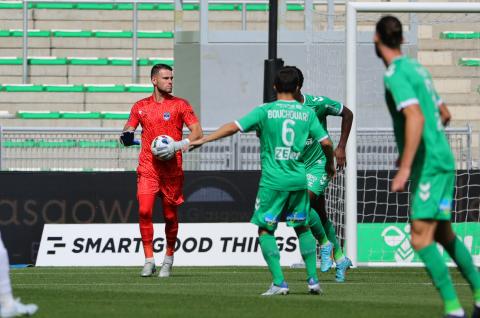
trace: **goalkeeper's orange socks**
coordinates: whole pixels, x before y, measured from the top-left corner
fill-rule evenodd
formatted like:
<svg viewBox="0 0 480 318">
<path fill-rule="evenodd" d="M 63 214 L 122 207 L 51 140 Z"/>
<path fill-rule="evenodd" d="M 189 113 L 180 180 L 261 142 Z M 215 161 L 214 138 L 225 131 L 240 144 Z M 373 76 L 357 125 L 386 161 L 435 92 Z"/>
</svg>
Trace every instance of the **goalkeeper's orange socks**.
<svg viewBox="0 0 480 318">
<path fill-rule="evenodd" d="M 445 314 L 460 314 L 464 311 L 461 306 L 449 273 L 448 268 L 435 243 L 433 243 L 417 251 L 418 255 L 424 263 L 427 271 L 431 278 L 435 287 L 437 288 L 444 303 Z"/>
<path fill-rule="evenodd" d="M 156 196 L 155 194 L 138 194 L 139 208 L 139 223 L 141 236 L 144 250 L 145 258 L 153 258 L 153 235 L 154 233 L 152 219 L 153 208 Z"/>
<path fill-rule="evenodd" d="M 454 260 L 463 276 L 469 283 L 474 294 L 474 300 L 476 304 L 480 305 L 480 275 L 474 263 L 471 255 L 463 243 L 457 236 L 450 242 L 446 244 L 445 249 L 453 260 Z"/>
<path fill-rule="evenodd" d="M 166 254 L 167 256 L 171 256 L 174 254 L 176 241 L 178 232 L 178 219 L 177 215 L 178 205 L 172 205 L 168 203 L 164 200 L 163 203 L 163 210 L 165 222 L 165 234 L 167 243 Z"/>
</svg>

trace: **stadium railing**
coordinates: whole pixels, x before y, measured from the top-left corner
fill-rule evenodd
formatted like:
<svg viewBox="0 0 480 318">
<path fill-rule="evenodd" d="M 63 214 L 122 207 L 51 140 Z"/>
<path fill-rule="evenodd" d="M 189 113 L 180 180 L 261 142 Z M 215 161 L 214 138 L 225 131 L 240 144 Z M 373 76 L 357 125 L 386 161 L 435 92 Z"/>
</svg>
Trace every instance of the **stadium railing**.
<svg viewBox="0 0 480 318">
<path fill-rule="evenodd" d="M 104 128 L 56 128 L 0 127 L 0 169 L 5 170 L 21 171 L 23 170 L 40 171 L 44 170 L 49 171 L 61 170 L 65 171 L 134 170 L 137 164 L 139 147 L 123 147 L 118 141 L 120 129 Z M 237 134 L 231 137 L 209 143 L 198 149 L 184 154 L 184 170 L 260 170 L 260 147 L 258 139 L 255 134 L 247 134 Z M 359 129 L 357 145 L 357 170 L 382 169 L 388 170 L 394 169 L 397 158 L 397 150 L 392 129 L 386 128 L 378 129 Z M 457 170 L 470 169 L 477 164 L 479 157 L 474 158 L 472 148 L 472 130 L 468 127 L 447 129 L 447 134 L 457 161 Z M 339 137 L 339 129 L 331 129 L 332 140 L 337 141 Z M 205 135 L 210 133 L 215 129 L 205 128 Z"/>
</svg>

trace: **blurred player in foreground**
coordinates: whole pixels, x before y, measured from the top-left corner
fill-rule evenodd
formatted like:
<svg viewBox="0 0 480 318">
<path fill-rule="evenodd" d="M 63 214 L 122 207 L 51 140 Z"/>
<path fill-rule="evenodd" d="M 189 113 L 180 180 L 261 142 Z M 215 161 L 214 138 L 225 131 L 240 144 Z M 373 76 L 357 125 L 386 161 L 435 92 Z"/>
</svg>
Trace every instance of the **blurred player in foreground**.
<svg viewBox="0 0 480 318">
<path fill-rule="evenodd" d="M 9 276 L 9 263 L 8 254 L 0 235 L 0 317 L 4 318 L 11 317 L 15 317 L 27 315 L 33 315 L 38 309 L 37 305 L 33 304 L 25 304 L 21 303 L 20 299 L 14 299 L 13 297 L 10 279 Z"/>
<path fill-rule="evenodd" d="M 139 217 L 140 229 L 145 257 L 145 264 L 140 276 L 147 277 L 152 275 L 156 272 L 153 250 L 153 230 L 152 215 L 155 200 L 157 196 L 161 196 L 165 225 L 165 232 L 167 244 L 166 252 L 159 275 L 161 277 L 169 277 L 172 268 L 174 251 L 178 230 L 177 208 L 184 200 L 182 191 L 184 175 L 182 167 L 182 150 L 187 150 L 190 142 L 202 137 L 202 128 L 190 104 L 185 100 L 171 95 L 173 87 L 173 72 L 170 66 L 163 64 L 156 64 L 151 71 L 151 81 L 154 87 L 154 91 L 152 95 L 135 103 L 131 110 L 130 116 L 123 130 L 121 140 L 125 147 L 140 143 L 134 139 L 134 132 L 138 125 L 142 126 L 141 148 L 137 173 L 137 197 L 139 204 Z M 176 141 L 170 144 L 165 150 L 164 157 L 169 158 L 176 152 L 172 159 L 164 161 L 156 159 L 152 154 L 150 146 L 153 140 L 160 135 L 168 135 Z M 185 124 L 191 132 L 187 138 L 182 139 L 182 131 Z"/>
<path fill-rule="evenodd" d="M 228 136 L 232 135 L 238 132 L 258 131 L 260 137 L 262 174 L 255 204 L 255 209 L 251 222 L 257 225 L 261 250 L 273 277 L 273 282 L 270 288 L 261 295 L 268 296 L 288 293 L 289 289 L 284 277 L 280 264 L 280 255 L 274 234 L 284 208 L 286 208 L 286 221 L 288 226 L 294 227 L 299 240 L 300 251 L 306 266 L 308 289 L 310 293 L 319 294 L 321 290 L 316 271 L 316 242 L 308 226 L 310 208 L 310 204 L 306 187 L 306 178 L 305 165 L 299 159 L 308 137 L 312 137 L 313 141 L 321 143 L 327 158 L 327 169 L 329 177 L 333 177 L 335 173 L 332 143 L 311 109 L 304 107 L 293 98 L 300 87 L 298 72 L 293 67 L 285 67 L 278 72 L 275 78 L 274 83 L 277 94 L 277 101 L 261 105 L 237 121 L 226 124 L 213 133 L 196 141 L 192 142 L 190 146 L 196 146 Z"/>
<path fill-rule="evenodd" d="M 345 274 L 347 269 L 352 266 L 351 261 L 344 255 L 341 247 L 338 241 L 333 223 L 328 219 L 325 203 L 325 191 L 329 185 L 330 179 L 326 170 L 326 159 L 321 147 L 318 143 L 314 142 L 309 138 L 306 146 L 302 154 L 303 161 L 305 162 L 307 177 L 307 185 L 312 211 L 309 225 L 314 236 L 320 245 L 321 263 L 321 271 L 326 272 L 332 267 L 333 263 L 331 255 L 333 248 L 336 265 L 336 282 L 345 282 Z M 346 160 L 345 149 L 351 128 L 353 119 L 353 115 L 351 111 L 340 102 L 331 99 L 325 96 L 319 96 L 304 94 L 299 90 L 295 97 L 298 102 L 313 110 L 322 128 L 327 132 L 327 116 L 341 116 L 342 118 L 340 139 L 334 153 L 336 158 L 338 168 L 343 169 L 346 164 Z M 302 88 L 304 80 L 303 74 L 300 69 L 296 68 L 298 72 L 300 81 L 300 89 Z"/>
<path fill-rule="evenodd" d="M 376 52 L 387 67 L 384 77 L 386 100 L 392 118 L 395 135 L 400 155 L 399 162 L 399 170 L 392 181 L 391 188 L 393 192 L 404 191 L 409 178 L 411 178 L 411 217 L 412 223 L 411 244 L 423 262 L 444 303 L 445 317 L 466 317 L 455 290 L 446 264 L 436 245 L 437 241 L 444 247 L 472 288 L 475 302 L 473 317 L 478 318 L 480 314 L 480 276 L 467 249 L 453 231 L 451 223 L 451 212 L 455 181 L 455 160 L 447 140 L 442 123 L 442 117 L 438 107 L 445 107 L 435 91 L 430 73 L 415 60 L 403 55 L 400 48 L 403 41 L 402 26 L 399 20 L 392 16 L 385 16 L 377 22 L 374 39 Z"/>
</svg>

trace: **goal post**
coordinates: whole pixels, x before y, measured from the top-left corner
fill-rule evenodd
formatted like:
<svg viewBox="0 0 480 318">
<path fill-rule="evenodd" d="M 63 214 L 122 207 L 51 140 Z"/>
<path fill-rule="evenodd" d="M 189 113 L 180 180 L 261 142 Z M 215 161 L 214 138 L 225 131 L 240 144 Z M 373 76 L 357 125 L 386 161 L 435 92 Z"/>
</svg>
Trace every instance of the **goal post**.
<svg viewBox="0 0 480 318">
<path fill-rule="evenodd" d="M 346 36 L 345 40 L 346 54 L 346 97 L 345 102 L 355 115 L 363 110 L 357 108 L 357 23 L 358 13 L 380 13 L 384 12 L 393 13 L 480 13 L 480 3 L 468 3 L 464 2 L 448 3 L 441 3 L 413 2 L 403 3 L 361 2 L 346 2 Z M 348 164 L 345 173 L 345 248 L 346 254 L 352 261 L 354 265 L 363 266 L 383 266 L 400 265 L 394 262 L 387 263 L 359 262 L 358 255 L 358 250 L 357 195 L 357 168 L 356 164 Z M 349 140 L 347 144 L 347 162 L 352 163 L 357 163 L 357 128 L 356 119 L 354 118 L 351 132 Z M 402 264 L 402 266 L 406 266 L 419 265 L 419 263 Z"/>
</svg>

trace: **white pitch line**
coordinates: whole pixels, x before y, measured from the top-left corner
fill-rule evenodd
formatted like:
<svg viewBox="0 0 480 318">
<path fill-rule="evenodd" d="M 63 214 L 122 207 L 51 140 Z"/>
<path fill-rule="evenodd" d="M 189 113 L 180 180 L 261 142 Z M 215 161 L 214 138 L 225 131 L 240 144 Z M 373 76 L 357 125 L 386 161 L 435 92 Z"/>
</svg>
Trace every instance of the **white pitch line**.
<svg viewBox="0 0 480 318">
<path fill-rule="evenodd" d="M 16 272 L 15 270 L 9 272 L 13 275 L 90 275 L 94 274 L 109 275 L 118 275 L 128 273 L 134 273 L 138 270 L 125 270 L 116 272 L 111 270 L 99 271 L 94 271 L 76 272 L 78 271 L 70 272 L 63 272 L 61 273 L 48 271 L 48 272 L 37 271 L 27 272 Z M 393 272 L 365 272 L 352 270 L 348 272 L 355 275 L 364 274 L 368 275 L 373 274 L 379 275 L 382 274 L 386 274 L 390 275 L 395 274 L 414 274 L 423 275 L 427 273 L 424 271 L 417 271 Z M 259 274 L 266 273 L 267 269 L 259 271 L 209 271 L 205 272 L 205 271 L 198 270 L 198 272 L 206 273 L 217 274 Z M 176 272 L 181 272 L 180 270 Z M 191 272 L 191 270 L 188 271 Z"/>
<path fill-rule="evenodd" d="M 152 283 L 94 283 L 96 284 L 88 283 L 25 283 L 15 284 L 13 285 L 19 287 L 24 286 L 26 287 L 41 286 L 101 286 L 151 286 L 168 287 L 168 284 L 165 284 L 159 280 L 159 282 L 154 284 Z M 430 286 L 433 284 L 429 282 L 416 283 L 400 282 L 385 283 L 359 282 L 347 282 L 341 283 L 325 282 L 321 282 L 321 285 L 333 285 L 337 286 L 360 285 L 392 285 L 399 286 L 397 285 L 416 286 Z M 216 286 L 221 285 L 217 282 L 198 282 L 194 283 L 188 282 L 178 282 L 172 281 L 171 283 L 175 285 L 197 286 L 200 285 L 212 285 Z M 222 285 L 231 286 L 231 285 L 238 286 L 248 286 L 255 285 L 262 286 L 266 283 L 258 283 L 252 282 L 250 283 L 227 283 Z M 468 286 L 468 283 L 459 283 L 453 285 L 457 286 Z M 303 285 L 303 283 L 289 283 L 289 285 L 295 286 L 299 285 Z"/>
</svg>

